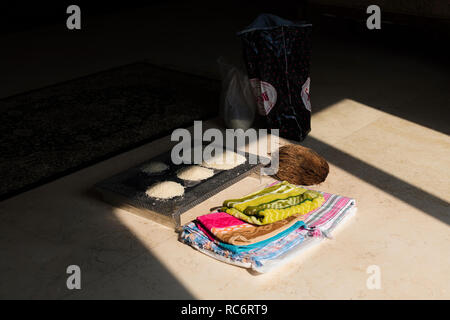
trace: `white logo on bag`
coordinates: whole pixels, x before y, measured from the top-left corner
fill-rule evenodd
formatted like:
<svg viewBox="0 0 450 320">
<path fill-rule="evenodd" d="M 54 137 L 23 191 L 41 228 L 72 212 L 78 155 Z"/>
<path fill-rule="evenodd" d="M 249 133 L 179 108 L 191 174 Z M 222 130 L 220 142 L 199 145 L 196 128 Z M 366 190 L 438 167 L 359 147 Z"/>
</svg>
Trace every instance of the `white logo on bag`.
<svg viewBox="0 0 450 320">
<path fill-rule="evenodd" d="M 262 115 L 267 115 L 272 109 L 275 105 L 277 100 L 277 94 L 276 90 L 270 83 L 262 81 L 257 78 L 250 79 L 250 81 L 253 91 L 258 107 L 259 113 Z"/>
<path fill-rule="evenodd" d="M 308 77 L 304 84 L 303 83 L 301 94 L 302 100 L 307 110 L 311 112 L 310 93 L 310 78 Z"/>
</svg>

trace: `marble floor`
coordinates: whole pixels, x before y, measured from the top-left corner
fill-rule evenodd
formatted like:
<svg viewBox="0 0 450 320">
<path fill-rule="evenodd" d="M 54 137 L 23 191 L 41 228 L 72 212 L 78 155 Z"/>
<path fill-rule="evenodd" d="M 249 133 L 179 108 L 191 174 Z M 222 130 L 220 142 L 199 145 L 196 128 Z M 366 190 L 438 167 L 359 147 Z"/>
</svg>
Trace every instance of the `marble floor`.
<svg viewBox="0 0 450 320">
<path fill-rule="evenodd" d="M 0 203 L 0 298 L 49 299 L 133 298 L 171 299 L 450 299 L 450 195 L 450 139 L 448 135 L 448 117 L 450 73 L 432 61 L 411 55 L 404 55 L 386 48 L 370 48 L 319 38 L 315 43 L 312 77 L 312 132 L 303 144 L 315 149 L 330 162 L 330 173 L 326 181 L 313 188 L 356 198 L 358 213 L 334 234 L 334 240 L 327 240 L 284 266 L 268 274 L 256 275 L 240 268 L 216 261 L 177 241 L 177 235 L 173 230 L 111 206 L 94 198 L 89 192 L 94 183 L 168 149 L 170 145 L 166 137 L 84 169 Z M 143 59 L 165 65 L 165 59 L 175 61 L 177 68 L 215 76 L 213 59 L 203 59 L 198 54 L 203 41 L 198 42 L 190 55 L 181 55 L 177 61 L 164 54 L 165 47 L 143 52 L 141 56 L 129 56 L 128 60 Z M 44 64 L 27 71 L 32 74 L 23 85 L 33 88 L 39 83 L 50 83 L 81 75 L 75 64 L 61 69 L 60 78 L 47 78 L 39 73 Z M 81 290 L 68 290 L 66 267 L 77 264 L 81 269 Z M 367 289 L 368 266 L 380 267 L 381 289 Z M 240 195 L 247 192 L 248 186 L 262 181 L 247 179 L 227 188 L 224 193 Z M 14 76 L 0 94 L 7 95 L 18 91 L 20 77 L 10 64 L 8 71 Z M 209 48 L 212 56 L 221 52 L 220 42 L 212 40 Z M 125 61 L 111 57 L 103 62 L 104 67 Z M 102 55 L 97 51 L 86 54 L 86 58 Z M 125 37 L 125 31 L 119 28 L 117 37 Z M 204 214 L 205 205 L 198 208 L 198 214 Z M 223 194 L 207 201 L 218 202 Z M 207 38 L 209 30 L 202 30 L 202 37 Z M 140 20 L 136 18 L 132 27 L 138 27 Z M 208 126 L 217 126 L 216 121 L 209 121 Z M 26 59 L 25 53 L 14 60 Z M 225 49 L 233 53 L 232 44 Z M 231 25 L 223 25 L 221 33 Z"/>
<path fill-rule="evenodd" d="M 87 191 L 97 181 L 149 157 L 168 147 L 166 138 L 108 160 L 8 200 L 0 203 L 1 273 L 0 293 L 2 297 L 25 298 L 157 298 L 244 299 L 250 297 L 257 299 L 361 299 L 450 298 L 450 291 L 450 241 L 448 203 L 449 178 L 448 174 L 450 142 L 448 136 L 371 108 L 351 100 L 344 100 L 313 116 L 313 127 L 333 127 L 337 134 L 327 138 L 328 131 L 314 131 L 305 144 L 319 151 L 331 164 L 330 174 L 326 181 L 314 188 L 353 197 L 357 200 L 358 214 L 336 232 L 334 240 L 327 240 L 270 274 L 254 275 L 243 269 L 216 261 L 178 242 L 177 236 L 172 230 L 96 200 Z M 70 291 L 66 288 L 66 267 L 73 264 L 79 265 L 82 271 L 82 290 Z M 380 266 L 382 289 L 372 291 L 366 288 L 367 268 L 372 265 Z M 250 186 L 260 183 L 258 179 L 249 178 L 225 190 L 227 194 L 244 195 Z M 345 125 L 349 110 L 357 117 L 365 115 L 366 123 L 354 127 Z M 199 214 L 205 213 L 210 203 L 219 202 L 224 196 L 219 194 L 197 209 Z"/>
</svg>

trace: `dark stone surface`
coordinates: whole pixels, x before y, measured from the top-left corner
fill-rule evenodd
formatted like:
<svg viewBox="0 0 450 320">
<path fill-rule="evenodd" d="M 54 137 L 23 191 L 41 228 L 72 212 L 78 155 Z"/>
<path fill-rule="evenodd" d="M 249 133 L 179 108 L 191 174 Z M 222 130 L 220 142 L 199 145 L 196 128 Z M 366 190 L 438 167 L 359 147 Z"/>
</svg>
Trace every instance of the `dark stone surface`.
<svg viewBox="0 0 450 320">
<path fill-rule="evenodd" d="M 136 63 L 38 90 L 0 100 L 0 112 L 2 116 L 2 124 L 0 128 L 0 169 L 2 180 L 0 187 L 0 198 L 5 198 L 92 164 L 170 133 L 176 128 L 192 125 L 193 120 L 209 119 L 218 113 L 218 102 L 220 91 L 220 81 L 209 79 L 161 68 L 145 63 Z"/>
<path fill-rule="evenodd" d="M 203 181 L 195 182 L 187 182 L 177 177 L 176 172 L 189 164 L 174 165 L 171 161 L 171 150 L 156 157 L 109 178 L 97 184 L 96 188 L 101 194 L 105 192 L 112 196 L 117 195 L 118 201 L 112 200 L 117 204 L 125 204 L 137 208 L 147 210 L 151 213 L 156 213 L 167 217 L 173 221 L 173 225 L 178 226 L 179 219 L 180 215 L 214 195 L 235 183 L 260 168 L 261 164 L 249 164 L 248 152 L 245 155 L 248 161 L 230 170 L 214 170 L 215 175 Z M 160 181 L 173 181 L 182 184 L 185 188 L 184 195 L 170 199 L 158 199 L 149 197 L 144 193 L 148 187 Z M 171 167 L 163 174 L 146 174 L 139 169 L 152 161 L 162 161 Z"/>
</svg>

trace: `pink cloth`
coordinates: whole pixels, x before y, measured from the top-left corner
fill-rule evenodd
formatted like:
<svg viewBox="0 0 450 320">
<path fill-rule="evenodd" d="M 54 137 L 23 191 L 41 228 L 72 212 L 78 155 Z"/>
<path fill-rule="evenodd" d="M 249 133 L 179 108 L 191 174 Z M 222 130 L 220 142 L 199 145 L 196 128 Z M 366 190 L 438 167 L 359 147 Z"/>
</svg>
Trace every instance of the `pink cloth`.
<svg viewBox="0 0 450 320">
<path fill-rule="evenodd" d="M 242 227 L 248 227 L 253 226 L 227 213 L 223 212 L 215 212 L 197 217 L 196 226 L 202 231 L 203 231 L 208 238 L 213 241 L 217 240 L 215 237 L 215 232 L 218 230 L 223 230 L 227 228 L 235 228 L 239 226 Z"/>
<path fill-rule="evenodd" d="M 195 224 L 198 228 L 200 230 L 205 234 L 208 239 L 212 241 L 216 241 L 215 237 L 211 234 L 209 230 L 205 229 L 205 228 L 202 224 L 197 221 L 196 220 Z"/>
<path fill-rule="evenodd" d="M 223 212 L 216 212 L 204 215 L 197 217 L 197 218 L 206 229 L 211 230 L 214 228 L 223 228 L 235 226 L 244 224 L 248 224 L 247 223 L 227 213 Z"/>
</svg>

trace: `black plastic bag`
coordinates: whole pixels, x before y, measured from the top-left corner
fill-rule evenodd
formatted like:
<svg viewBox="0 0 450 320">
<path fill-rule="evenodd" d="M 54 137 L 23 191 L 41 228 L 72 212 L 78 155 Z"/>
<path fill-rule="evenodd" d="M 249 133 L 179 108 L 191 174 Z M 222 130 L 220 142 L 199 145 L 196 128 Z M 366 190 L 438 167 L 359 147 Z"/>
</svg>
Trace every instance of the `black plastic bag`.
<svg viewBox="0 0 450 320">
<path fill-rule="evenodd" d="M 267 127 L 280 130 L 280 136 L 291 140 L 302 141 L 310 131 L 311 110 L 310 97 L 310 79 L 311 37 L 312 25 L 305 23 L 296 23 L 268 14 L 262 14 L 246 29 L 237 34 L 241 38 L 248 75 L 258 104 L 258 112 L 265 118 Z"/>
</svg>

